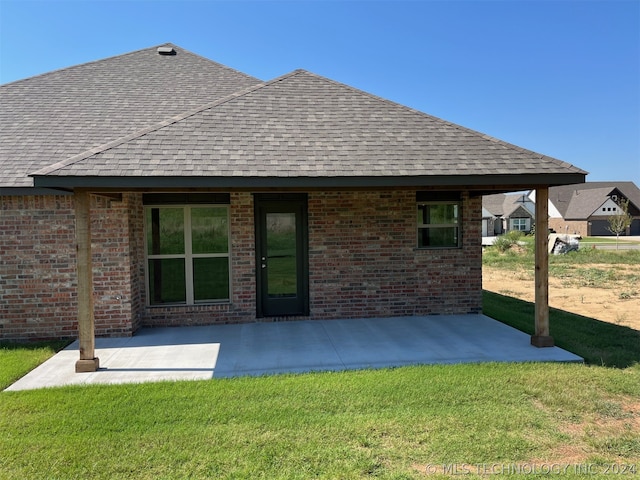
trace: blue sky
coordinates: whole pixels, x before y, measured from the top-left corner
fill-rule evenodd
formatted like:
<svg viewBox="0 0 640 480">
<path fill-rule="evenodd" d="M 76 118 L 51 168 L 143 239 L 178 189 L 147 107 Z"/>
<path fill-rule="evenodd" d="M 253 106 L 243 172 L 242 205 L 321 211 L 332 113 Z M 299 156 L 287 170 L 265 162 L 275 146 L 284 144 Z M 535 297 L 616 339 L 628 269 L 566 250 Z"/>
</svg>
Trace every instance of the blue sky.
<svg viewBox="0 0 640 480">
<path fill-rule="evenodd" d="M 45 72 L 169 42 L 265 80 L 303 68 L 515 144 L 569 162 L 590 172 L 589 181 L 631 180 L 640 186 L 640 0 L 426 1 L 221 1 L 62 1 L 0 0 L 0 84 Z"/>
</svg>

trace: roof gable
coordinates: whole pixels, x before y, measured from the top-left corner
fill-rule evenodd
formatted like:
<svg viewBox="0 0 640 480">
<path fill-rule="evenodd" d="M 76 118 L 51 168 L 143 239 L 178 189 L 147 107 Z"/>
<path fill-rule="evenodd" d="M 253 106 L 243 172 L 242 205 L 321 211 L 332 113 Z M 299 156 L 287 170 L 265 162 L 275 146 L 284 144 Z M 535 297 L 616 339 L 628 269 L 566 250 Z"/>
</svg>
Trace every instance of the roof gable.
<svg viewBox="0 0 640 480">
<path fill-rule="evenodd" d="M 507 218 L 514 216 L 533 216 L 535 208 L 534 204 L 526 194 L 519 193 L 517 194 L 496 194 L 483 196 L 483 207 L 492 213 L 496 216 Z M 523 211 L 519 212 L 521 208 Z"/>
<path fill-rule="evenodd" d="M 580 190 L 575 191 L 565 215 L 564 219 L 586 219 L 595 213 L 608 199 L 614 189 L 607 187 L 594 189 Z"/>
<path fill-rule="evenodd" d="M 0 186 L 28 187 L 33 184 L 28 174 L 43 167 L 129 134 L 167 118 L 260 82 L 258 79 L 224 66 L 168 43 L 176 55 L 160 55 L 155 47 L 59 70 L 0 86 L 0 168 L 2 172 Z"/>
<path fill-rule="evenodd" d="M 565 219 L 586 219 L 594 213 L 609 198 L 611 194 L 617 194 L 629 199 L 631 208 L 636 208 L 640 207 L 640 189 L 632 182 L 587 182 L 580 184 L 554 187 L 549 190 L 549 198 L 551 202 Z"/>
<path fill-rule="evenodd" d="M 533 218 L 534 214 L 522 204 L 518 204 L 508 215 L 505 215 L 505 217 L 510 218 Z"/>
<path fill-rule="evenodd" d="M 498 193 L 500 194 L 485 195 L 482 200 L 483 208 L 495 216 L 501 217 L 504 212 L 504 206 L 506 195 L 502 193 Z"/>
<path fill-rule="evenodd" d="M 311 73 L 299 70 L 167 120 L 149 128 L 36 172 L 37 176 L 80 177 L 181 177 L 243 178 L 438 177 L 533 175 L 563 175 L 582 176 L 585 172 L 561 161 L 535 153 Z"/>
</svg>

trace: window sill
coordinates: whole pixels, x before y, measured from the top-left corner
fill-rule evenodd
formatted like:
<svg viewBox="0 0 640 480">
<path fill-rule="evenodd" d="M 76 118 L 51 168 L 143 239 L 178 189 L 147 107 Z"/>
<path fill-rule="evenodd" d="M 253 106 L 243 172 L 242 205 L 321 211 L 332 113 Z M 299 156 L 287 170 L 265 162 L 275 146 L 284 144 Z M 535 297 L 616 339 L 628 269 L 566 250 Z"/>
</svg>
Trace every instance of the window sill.
<svg viewBox="0 0 640 480">
<path fill-rule="evenodd" d="M 146 305 L 146 308 L 151 309 L 190 309 L 202 307 L 223 306 L 228 306 L 233 303 L 229 300 L 220 300 L 222 301 L 211 302 L 207 302 L 192 304 L 175 303 L 158 305 Z"/>
</svg>

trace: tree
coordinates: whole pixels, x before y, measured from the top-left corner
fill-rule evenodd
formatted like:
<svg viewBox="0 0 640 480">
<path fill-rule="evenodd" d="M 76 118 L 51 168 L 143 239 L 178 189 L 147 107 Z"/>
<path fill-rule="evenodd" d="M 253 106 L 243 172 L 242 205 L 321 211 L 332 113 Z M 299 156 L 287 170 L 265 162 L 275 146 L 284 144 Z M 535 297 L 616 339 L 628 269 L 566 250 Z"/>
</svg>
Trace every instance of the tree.
<svg viewBox="0 0 640 480">
<path fill-rule="evenodd" d="M 626 229 L 630 226 L 632 222 L 632 218 L 629 212 L 629 199 L 623 200 L 619 203 L 621 209 L 621 213 L 608 217 L 608 224 L 609 222 L 608 230 L 616 235 L 616 249 L 618 249 L 618 242 L 620 234 L 626 232 Z"/>
</svg>

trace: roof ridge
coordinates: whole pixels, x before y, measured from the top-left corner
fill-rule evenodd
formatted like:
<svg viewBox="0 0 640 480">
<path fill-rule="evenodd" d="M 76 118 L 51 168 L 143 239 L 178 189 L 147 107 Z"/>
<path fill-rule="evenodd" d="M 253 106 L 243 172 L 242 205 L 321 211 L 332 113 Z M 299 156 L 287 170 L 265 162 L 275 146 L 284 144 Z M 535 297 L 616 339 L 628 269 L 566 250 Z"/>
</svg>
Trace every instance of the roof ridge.
<svg viewBox="0 0 640 480">
<path fill-rule="evenodd" d="M 231 67 L 211 59 L 199 54 L 193 52 L 170 42 L 165 43 L 165 44 L 150 48 L 157 48 L 161 46 L 170 46 L 176 48 L 178 48 L 182 51 L 189 54 L 202 59 L 208 62 L 216 65 L 227 70 L 258 80 L 260 82 L 264 81 L 247 73 Z"/>
<path fill-rule="evenodd" d="M 374 99 L 426 117 L 445 124 L 454 128 L 467 132 L 516 151 L 523 153 L 532 154 L 542 159 L 547 159 L 555 163 L 560 166 L 576 168 L 586 174 L 587 172 L 571 164 L 547 155 L 536 152 L 513 144 L 484 133 L 452 122 L 391 100 L 352 86 L 315 73 L 304 70 L 296 70 L 307 73 L 315 77 L 337 85 L 345 87 L 353 91 L 370 97 Z"/>
<path fill-rule="evenodd" d="M 238 91 L 223 98 L 202 105 L 143 128 L 129 134 L 93 148 L 89 149 L 59 162 L 55 163 L 29 174 L 29 176 L 42 175 L 47 175 L 59 169 L 70 166 L 91 156 L 99 153 L 103 153 L 108 150 L 173 124 L 179 122 L 204 111 L 218 106 L 251 93 L 258 90 L 291 77 L 301 74 L 304 70 L 295 70 L 286 74 L 266 82 L 259 83 Z"/>
<path fill-rule="evenodd" d="M 31 80 L 35 78 L 44 77 L 64 71 L 87 66 L 88 65 L 106 62 L 118 58 L 125 57 L 147 51 L 152 51 L 163 46 L 169 46 L 176 48 L 185 53 L 192 55 L 224 69 L 237 73 L 256 80 L 262 82 L 262 80 L 246 73 L 193 52 L 170 42 L 167 42 L 151 46 L 120 54 L 114 55 L 108 57 L 59 68 L 57 69 L 46 72 L 33 75 L 29 77 L 18 79 L 4 84 L 0 84 L 0 87 L 8 86 L 25 81 Z"/>
<path fill-rule="evenodd" d="M 124 57 L 142 52 L 143 51 L 157 49 L 158 47 L 171 45 L 175 47 L 175 45 L 168 43 L 165 43 L 154 46 L 140 49 L 99 59 L 89 61 L 78 64 L 72 65 L 33 75 L 29 77 L 23 78 L 9 82 L 0 85 L 2 87 L 34 79 L 35 78 L 44 77 L 61 72 L 62 71 L 69 70 L 93 64 L 106 62 L 115 58 Z"/>
</svg>

